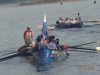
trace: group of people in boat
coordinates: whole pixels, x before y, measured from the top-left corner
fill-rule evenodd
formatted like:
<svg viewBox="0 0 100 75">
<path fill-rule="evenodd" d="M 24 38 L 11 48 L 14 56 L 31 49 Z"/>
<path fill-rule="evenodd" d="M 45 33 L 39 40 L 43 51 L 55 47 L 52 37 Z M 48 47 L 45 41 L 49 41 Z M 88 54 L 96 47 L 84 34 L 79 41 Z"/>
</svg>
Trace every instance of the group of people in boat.
<svg viewBox="0 0 100 75">
<path fill-rule="evenodd" d="M 26 29 L 23 35 L 24 41 L 25 41 L 25 45 L 21 46 L 18 50 L 20 52 L 24 50 L 30 50 L 33 46 L 35 50 L 41 50 L 43 48 L 47 48 L 53 50 L 51 49 L 56 50 L 61 50 L 63 47 L 64 46 L 59 44 L 59 39 L 57 39 L 59 38 L 55 39 L 55 36 L 48 36 L 48 32 L 46 29 L 45 34 L 46 32 L 47 36 L 46 38 L 43 34 L 38 35 L 35 42 L 33 40 L 33 35 L 31 29 L 30 31 L 31 27 L 29 26 L 28 25 L 27 30 Z"/>
<path fill-rule="evenodd" d="M 61 16 L 59 19 L 56 23 L 60 25 L 60 24 L 64 24 L 68 25 L 72 24 L 76 24 L 80 22 L 81 22 L 81 17 L 79 12 L 77 18 L 67 18 L 63 19 Z"/>
<path fill-rule="evenodd" d="M 43 35 L 42 34 L 38 36 L 36 40 L 37 41 L 35 46 L 35 50 L 41 50 L 43 48 L 47 48 L 53 50 L 61 50 L 60 44 L 59 43 L 59 39 L 55 39 L 55 36 L 49 36 L 49 38 L 43 38 Z"/>
</svg>

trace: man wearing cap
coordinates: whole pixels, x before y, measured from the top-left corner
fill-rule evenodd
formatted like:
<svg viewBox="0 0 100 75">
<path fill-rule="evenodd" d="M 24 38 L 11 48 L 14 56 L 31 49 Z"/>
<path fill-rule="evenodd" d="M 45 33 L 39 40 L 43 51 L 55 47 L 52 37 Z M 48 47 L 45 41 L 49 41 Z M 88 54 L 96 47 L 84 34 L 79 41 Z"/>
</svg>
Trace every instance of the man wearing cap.
<svg viewBox="0 0 100 75">
<path fill-rule="evenodd" d="M 31 44 L 33 40 L 33 35 L 31 29 L 30 31 L 31 27 L 29 26 L 27 26 L 27 30 L 25 31 L 23 36 L 24 38 L 25 44 Z"/>
<path fill-rule="evenodd" d="M 34 48 L 35 42 L 33 41 L 33 37 L 31 29 L 30 31 L 30 26 L 27 26 L 27 31 L 26 29 L 23 35 L 24 41 L 25 41 L 25 45 L 21 46 L 18 50 L 20 52 L 24 50 L 30 50 L 33 46 Z"/>
</svg>

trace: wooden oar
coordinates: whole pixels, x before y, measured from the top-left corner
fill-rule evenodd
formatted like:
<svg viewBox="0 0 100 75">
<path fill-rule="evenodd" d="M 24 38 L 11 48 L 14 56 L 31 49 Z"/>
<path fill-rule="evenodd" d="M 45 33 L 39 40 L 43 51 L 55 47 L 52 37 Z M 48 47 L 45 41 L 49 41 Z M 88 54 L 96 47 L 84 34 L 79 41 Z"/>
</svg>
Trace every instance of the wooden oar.
<svg viewBox="0 0 100 75">
<path fill-rule="evenodd" d="M 81 46 L 94 43 L 99 42 L 97 41 L 93 41 L 95 42 L 91 42 L 78 45 L 74 46 L 68 46 L 68 48 L 79 49 L 83 49 L 97 51 L 95 50 L 99 51 L 100 49 L 100 47 L 96 47 L 95 49 L 89 48 L 79 47 Z M 56 51 L 60 51 L 61 50 L 49 49 L 50 50 Z"/>
<path fill-rule="evenodd" d="M 13 58 L 18 56 L 22 56 L 26 54 L 27 51 L 21 51 L 23 52 L 18 53 L 20 52 L 13 53 L 9 55 L 5 56 L 1 58 L 0 57 L 0 62 Z"/>
<path fill-rule="evenodd" d="M 51 25 L 47 25 L 48 29 L 55 29 L 55 24 Z M 38 28 L 41 29 L 42 29 L 42 25 L 38 25 Z"/>
<path fill-rule="evenodd" d="M 95 47 L 94 49 L 89 47 L 85 48 L 87 47 L 81 47 L 77 46 L 77 47 L 72 46 L 68 46 L 68 48 L 77 49 L 89 50 L 96 51 L 100 51 L 100 47 Z"/>
<path fill-rule="evenodd" d="M 23 48 L 28 46 L 30 44 L 27 44 L 22 47 L 18 49 L 18 51 L 16 51 L 4 54 L 0 56 L 0 57 L 3 56 L 15 53 L 18 53 L 20 51 L 19 50 L 23 49 Z"/>
<path fill-rule="evenodd" d="M 100 20 L 96 20 L 94 21 L 82 21 L 86 23 L 93 22 L 100 22 Z"/>
<path fill-rule="evenodd" d="M 3 56 L 15 53 L 19 52 L 18 51 L 14 51 L 16 52 L 7 53 L 0 56 L 0 57 Z"/>
<path fill-rule="evenodd" d="M 78 45 L 72 47 L 76 47 L 85 45 L 95 43 L 99 41 L 93 41 L 95 42 L 91 42 Z"/>
<path fill-rule="evenodd" d="M 81 52 L 92 53 L 97 53 L 99 52 L 91 51 L 86 51 L 74 50 L 67 50 L 70 51 Z"/>
<path fill-rule="evenodd" d="M 100 48 L 98 47 L 97 47 L 94 49 L 81 47 L 80 46 L 86 45 L 98 42 L 99 41 L 93 41 L 95 42 L 86 43 L 74 46 L 68 46 L 68 48 L 79 49 L 83 49 L 96 51 L 97 49 L 99 52 Z"/>
<path fill-rule="evenodd" d="M 14 54 L 1 58 L 0 57 L 0 62 L 13 58 L 18 56 L 19 54 L 18 53 L 14 53 Z"/>
</svg>

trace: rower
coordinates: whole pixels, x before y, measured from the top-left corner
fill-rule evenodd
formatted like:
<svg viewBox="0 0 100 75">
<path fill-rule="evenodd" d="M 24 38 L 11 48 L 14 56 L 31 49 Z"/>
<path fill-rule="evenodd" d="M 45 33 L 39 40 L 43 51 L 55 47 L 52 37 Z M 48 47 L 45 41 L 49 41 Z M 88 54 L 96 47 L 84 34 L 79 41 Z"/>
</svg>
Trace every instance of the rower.
<svg viewBox="0 0 100 75">
<path fill-rule="evenodd" d="M 72 24 L 76 24 L 76 22 L 75 18 L 72 18 Z"/>
<path fill-rule="evenodd" d="M 70 22 L 68 18 L 66 18 L 66 22 L 64 22 L 68 25 L 70 25 Z"/>
<path fill-rule="evenodd" d="M 51 38 L 49 38 L 49 42 L 47 46 L 48 49 L 52 49 L 57 50 L 57 48 L 55 44 L 53 43 Z"/>
<path fill-rule="evenodd" d="M 60 24 L 63 20 L 60 16 L 59 21 Z"/>
<path fill-rule="evenodd" d="M 76 18 L 75 17 L 76 23 L 79 23 L 79 20 Z"/>
<path fill-rule="evenodd" d="M 39 38 L 38 37 L 37 42 L 35 46 L 35 50 L 42 50 L 40 49 L 46 48 L 48 41 L 48 39 Z"/>
<path fill-rule="evenodd" d="M 43 38 L 43 35 L 41 34 L 37 36 L 37 39 L 41 38 L 39 39 Z"/>
<path fill-rule="evenodd" d="M 37 42 L 35 46 L 35 50 L 40 50 L 41 48 L 41 43 L 40 45 L 41 39 L 37 39 Z"/>
<path fill-rule="evenodd" d="M 56 42 L 56 46 L 58 50 L 62 50 L 61 49 L 59 42 L 59 39 L 57 37 Z"/>
<path fill-rule="evenodd" d="M 77 18 L 79 21 L 80 22 L 81 21 L 81 17 L 79 12 Z"/>
<path fill-rule="evenodd" d="M 36 43 L 38 39 L 42 39 L 43 37 L 43 35 L 41 34 L 39 35 L 38 35 L 35 41 Z"/>
<path fill-rule="evenodd" d="M 52 36 L 52 41 L 55 45 L 56 43 L 55 36 Z"/>
<path fill-rule="evenodd" d="M 57 49 L 60 50 L 61 50 L 59 42 L 59 39 L 56 39 L 55 41 L 55 36 L 52 36 L 51 39 L 52 39 L 52 43 L 54 43 Z"/>
</svg>

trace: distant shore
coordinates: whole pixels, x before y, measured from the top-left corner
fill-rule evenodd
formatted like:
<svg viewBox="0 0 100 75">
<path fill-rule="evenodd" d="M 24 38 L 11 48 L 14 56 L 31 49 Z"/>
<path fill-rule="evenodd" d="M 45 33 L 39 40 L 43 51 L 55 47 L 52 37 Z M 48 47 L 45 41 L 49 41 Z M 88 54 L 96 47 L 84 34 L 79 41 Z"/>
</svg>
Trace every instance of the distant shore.
<svg viewBox="0 0 100 75">
<path fill-rule="evenodd" d="M 83 1 L 81 0 L 61 0 L 63 1 L 57 0 L 42 0 L 36 1 L 38 0 L 34 1 L 27 1 L 19 4 L 19 6 L 31 5 L 44 4 L 54 3 L 58 3 L 58 2 L 62 4 L 63 4 L 63 2 L 69 1 L 67 2 L 79 1 Z"/>
</svg>

